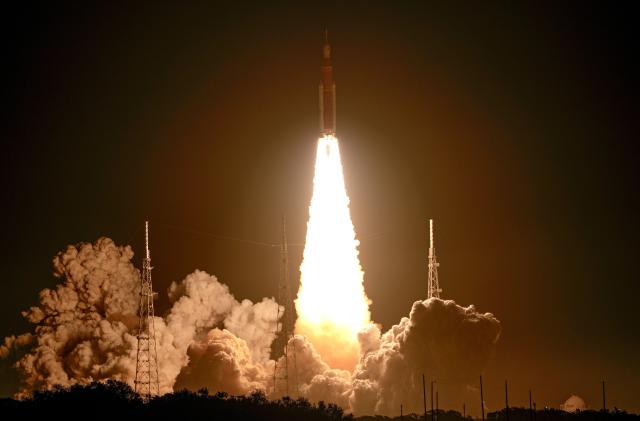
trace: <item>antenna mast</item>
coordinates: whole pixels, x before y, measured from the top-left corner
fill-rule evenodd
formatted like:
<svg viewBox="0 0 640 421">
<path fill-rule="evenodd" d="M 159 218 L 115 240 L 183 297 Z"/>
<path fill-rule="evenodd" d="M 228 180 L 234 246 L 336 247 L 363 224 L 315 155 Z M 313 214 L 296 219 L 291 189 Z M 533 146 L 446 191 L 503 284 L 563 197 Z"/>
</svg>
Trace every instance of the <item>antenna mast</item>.
<svg viewBox="0 0 640 421">
<path fill-rule="evenodd" d="M 428 298 L 440 298 L 440 294 L 442 290 L 439 285 L 438 276 L 438 271 L 439 263 L 437 262 L 434 245 L 433 224 L 433 220 L 429 219 L 429 224 L 430 242 L 428 260 Z"/>
<path fill-rule="evenodd" d="M 156 337 L 155 339 L 154 309 L 153 305 L 154 295 L 152 284 L 151 273 L 152 268 L 151 263 L 149 245 L 149 223 L 145 220 L 145 249 L 146 253 L 143 262 L 143 268 L 141 280 L 140 302 L 139 309 L 139 322 L 137 360 L 136 364 L 135 385 L 135 391 L 141 396 L 144 401 L 148 402 L 152 396 L 159 394 L 159 382 Z"/>
<path fill-rule="evenodd" d="M 278 378 L 278 371 L 279 367 L 277 358 L 274 368 L 274 392 L 278 391 L 278 379 L 284 382 L 284 396 L 289 396 L 293 390 L 298 395 L 297 372 L 297 367 L 295 345 L 293 341 L 289 344 L 290 340 L 293 336 L 294 324 L 293 303 L 289 279 L 289 260 L 286 230 L 286 219 L 284 215 L 282 217 L 282 229 L 280 249 L 280 274 L 278 288 L 278 301 L 284 308 L 284 313 L 280 314 L 280 306 L 278 306 L 278 313 L 276 331 L 279 335 L 284 346 L 283 352 L 284 362 L 284 368 L 280 367 L 283 372 Z M 293 366 L 294 375 L 292 380 L 289 375 L 290 371 L 289 364 L 289 348 L 292 348 Z"/>
</svg>

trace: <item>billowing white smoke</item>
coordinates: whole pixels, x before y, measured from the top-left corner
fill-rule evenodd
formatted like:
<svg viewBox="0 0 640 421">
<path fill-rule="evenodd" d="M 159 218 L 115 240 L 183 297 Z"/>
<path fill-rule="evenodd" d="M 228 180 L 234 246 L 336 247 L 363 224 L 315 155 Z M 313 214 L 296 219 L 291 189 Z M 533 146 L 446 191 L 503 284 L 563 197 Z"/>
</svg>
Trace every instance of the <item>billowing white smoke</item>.
<svg viewBox="0 0 640 421">
<path fill-rule="evenodd" d="M 176 382 L 176 389 L 183 389 L 198 390 L 204 387 L 211 391 L 222 391 L 236 395 L 247 394 L 255 390 L 266 390 L 266 385 L 273 374 L 273 362 L 259 363 L 253 363 L 251 350 L 246 342 L 226 329 L 222 330 L 216 328 L 209 331 L 206 337 L 192 343 L 188 350 L 189 364 L 179 375 Z"/>
<path fill-rule="evenodd" d="M 22 313 L 28 320 L 37 325 L 34 333 L 19 336 L 17 341 L 5 339 L 5 345 L 0 353 L 7 357 L 11 347 L 30 345 L 30 350 L 17 361 L 16 366 L 22 374 L 24 392 L 57 384 L 65 385 L 109 378 L 129 380 L 135 371 L 135 337 L 128 333 L 136 321 L 135 315 L 137 307 L 137 288 L 139 284 L 139 273 L 130 262 L 133 253 L 130 247 L 116 247 L 110 239 L 102 238 L 94 243 L 68 247 L 53 259 L 54 276 L 63 280 L 55 289 L 46 289 L 40 292 L 39 305 Z"/>
<path fill-rule="evenodd" d="M 561 409 L 567 412 L 572 412 L 570 413 L 586 410 L 586 404 L 584 400 L 580 397 L 573 394 L 561 405 Z"/>
<path fill-rule="evenodd" d="M 34 336 L 30 333 L 27 333 L 19 335 L 12 335 L 4 338 L 3 344 L 0 347 L 0 359 L 5 359 L 7 358 L 12 354 L 10 353 L 18 351 L 22 348 L 33 343 L 34 341 Z"/>
<path fill-rule="evenodd" d="M 205 387 L 212 391 L 223 391 L 234 394 L 247 394 L 256 389 L 267 390 L 268 382 L 273 376 L 273 362 L 269 360 L 269 349 L 276 336 L 275 328 L 278 314 L 278 304 L 272 299 L 266 298 L 255 304 L 248 300 L 238 301 L 230 294 L 227 286 L 219 283 L 216 278 L 198 270 L 177 284 L 173 283 L 169 289 L 169 295 L 174 304 L 166 319 L 168 330 L 174 334 L 174 343 L 183 358 L 176 374 L 177 378 L 175 389 L 186 388 L 196 390 Z M 225 330 L 219 330 L 217 326 L 224 326 Z"/>
<path fill-rule="evenodd" d="M 88 383 L 95 380 L 116 379 L 133 385 L 137 344 L 137 315 L 140 274 L 131 262 L 133 253 L 130 247 L 117 247 L 111 239 L 101 238 L 92 244 L 86 243 L 68 247 L 54 258 L 54 275 L 62 281 L 55 288 L 42 290 L 38 305 L 22 314 L 36 326 L 34 332 L 6 338 L 0 349 L 0 357 L 14 356 L 23 381 L 19 395 L 26 395 L 37 389 Z M 462 307 L 449 300 L 431 299 L 414 303 L 410 315 L 383 334 L 376 325 L 369 325 L 358 334 L 361 355 L 356 369 L 351 372 L 330 367 L 304 336 L 297 335 L 289 341 L 289 362 L 290 394 L 304 396 L 313 401 L 333 402 L 356 414 L 394 414 L 402 402 L 407 410 L 418 411 L 421 400 L 421 374 L 426 373 L 429 378 L 445 379 L 451 393 L 474 383 L 492 353 L 500 332 L 500 322 L 490 313 L 479 313 L 472 307 Z M 206 386 L 211 392 L 223 391 L 233 394 L 246 394 L 258 389 L 263 390 L 275 398 L 281 396 L 273 391 L 274 361 L 269 359 L 269 349 L 274 339 L 278 304 L 272 299 L 266 298 L 255 304 L 247 300 L 238 303 L 227 287 L 205 272 L 197 270 L 181 281 L 172 283 L 168 291 L 171 307 L 165 317 L 156 317 L 155 323 L 162 393 L 185 388 L 196 390 Z M 284 361 L 282 356 L 278 362 L 277 378 L 284 378 Z"/>
<path fill-rule="evenodd" d="M 326 402 L 335 403 L 346 409 L 349 408 L 349 396 L 351 388 L 351 374 L 345 370 L 332 368 L 325 362 L 309 340 L 301 335 L 296 335 L 289 340 L 289 368 L 289 377 L 298 384 L 298 391 L 290 390 L 291 394 L 304 396 L 315 402 L 322 400 Z M 278 362 L 279 371 L 276 375 L 280 378 L 284 378 L 284 357 L 281 357 Z"/>
<path fill-rule="evenodd" d="M 100 238 L 94 244 L 86 243 L 70 246 L 53 259 L 54 275 L 63 281 L 54 288 L 41 291 L 38 305 L 22 313 L 28 320 L 36 325 L 34 332 L 6 338 L 0 349 L 0 357 L 6 358 L 20 347 L 27 350 L 14 364 L 22 376 L 23 385 L 18 395 L 25 395 L 37 389 L 88 383 L 97 380 L 114 379 L 124 381 L 132 385 L 135 375 L 138 319 L 137 315 L 140 284 L 140 274 L 131 261 L 133 253 L 130 247 L 118 247 L 109 238 Z M 223 324 L 234 338 L 250 350 L 249 360 L 264 361 L 268 359 L 267 350 L 275 336 L 274 327 L 278 312 L 275 300 L 266 298 L 255 305 L 246 299 L 240 304 L 216 278 L 201 271 L 196 271 L 180 282 L 172 284 L 168 292 L 173 305 L 166 318 L 156 317 L 155 322 L 161 393 L 172 391 L 176 378 L 189 363 L 189 347 L 193 346 L 195 356 L 201 341 L 207 341 L 207 332 Z"/>
<path fill-rule="evenodd" d="M 444 379 L 450 395 L 463 392 L 480 374 L 491 355 L 500 333 L 500 322 L 490 313 L 478 313 L 473 306 L 461 307 L 451 300 L 432 299 L 415 302 L 409 316 L 383 334 L 375 327 L 360 333 L 360 340 L 363 351 L 362 360 L 353 374 L 353 388 L 350 401 L 352 410 L 359 414 L 394 414 L 402 402 L 407 410 L 419 411 L 422 389 L 422 373 L 433 379 Z"/>
</svg>

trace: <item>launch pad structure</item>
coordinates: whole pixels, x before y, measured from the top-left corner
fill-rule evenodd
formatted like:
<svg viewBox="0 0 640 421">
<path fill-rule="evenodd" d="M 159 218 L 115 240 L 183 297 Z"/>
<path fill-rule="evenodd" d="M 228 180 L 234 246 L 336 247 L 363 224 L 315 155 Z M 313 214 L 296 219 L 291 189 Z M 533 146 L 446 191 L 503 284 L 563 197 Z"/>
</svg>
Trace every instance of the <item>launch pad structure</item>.
<svg viewBox="0 0 640 421">
<path fill-rule="evenodd" d="M 294 329 L 294 308 L 289 277 L 289 260 L 287 239 L 286 232 L 286 219 L 284 215 L 282 217 L 282 226 L 280 250 L 280 273 L 278 285 L 278 301 L 284 308 L 284 313 L 280 311 L 280 305 L 278 305 L 278 312 L 276 322 L 276 333 L 282 341 L 278 343 L 284 345 L 282 362 L 279 366 L 278 358 L 274 358 L 275 362 L 274 367 L 274 393 L 277 393 L 279 389 L 278 383 L 280 383 L 284 396 L 291 396 L 292 391 L 296 397 L 299 393 L 298 389 L 297 366 L 295 344 L 292 340 Z M 290 350 L 292 359 L 292 367 L 289 366 Z M 293 376 L 290 376 L 291 369 L 293 369 Z M 281 374 L 277 373 L 280 368 Z"/>
<path fill-rule="evenodd" d="M 135 392 L 139 394 L 146 403 L 152 398 L 150 397 L 159 395 L 159 381 L 156 336 L 155 338 L 154 307 L 153 303 L 154 297 L 151 274 L 152 269 L 149 246 L 149 223 L 145 220 L 145 249 L 146 253 L 143 262 L 143 267 L 141 279 L 141 283 L 139 313 L 139 329 L 137 337 L 138 343 L 136 367 L 135 379 L 134 383 L 135 387 Z"/>
<path fill-rule="evenodd" d="M 439 285 L 438 275 L 438 271 L 439 263 L 437 262 L 435 250 L 434 246 L 434 242 L 433 219 L 429 219 L 429 234 L 430 242 L 428 258 L 428 298 L 440 298 L 440 294 L 442 290 Z"/>
</svg>

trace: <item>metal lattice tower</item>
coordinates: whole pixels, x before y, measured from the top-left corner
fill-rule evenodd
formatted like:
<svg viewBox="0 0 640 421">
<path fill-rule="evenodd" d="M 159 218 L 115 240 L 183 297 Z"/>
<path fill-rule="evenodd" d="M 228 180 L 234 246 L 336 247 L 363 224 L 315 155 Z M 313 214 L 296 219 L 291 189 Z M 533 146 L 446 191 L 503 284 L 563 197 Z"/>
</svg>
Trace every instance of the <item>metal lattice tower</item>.
<svg viewBox="0 0 640 421">
<path fill-rule="evenodd" d="M 298 393 L 296 351 L 295 353 L 295 343 L 288 344 L 293 336 L 294 328 L 294 309 L 289 278 L 289 261 L 286 231 L 286 220 L 283 214 L 282 221 L 282 231 L 280 251 L 280 273 L 278 287 L 278 301 L 284 308 L 284 314 L 280 313 L 280 305 L 278 309 L 276 332 L 279 336 L 283 347 L 284 369 L 282 374 L 278 377 L 278 371 L 279 367 L 277 358 L 274 368 L 274 393 L 280 389 L 284 392 L 284 396 L 289 396 L 292 391 L 297 395 Z M 290 361 L 289 351 L 292 350 L 292 358 L 293 366 L 290 368 Z M 293 370 L 293 376 L 289 375 Z"/>
<path fill-rule="evenodd" d="M 153 395 L 159 395 L 159 385 L 158 366 L 154 319 L 154 305 L 153 307 L 154 294 L 152 285 L 151 270 L 152 270 L 149 247 L 149 226 L 148 221 L 145 221 L 145 246 L 146 254 L 143 260 L 143 268 L 141 280 L 140 302 L 139 309 L 139 322 L 137 359 L 135 381 L 135 390 L 145 401 L 149 401 Z"/>
<path fill-rule="evenodd" d="M 428 298 L 440 298 L 440 294 L 442 290 L 439 285 L 438 276 L 438 269 L 439 263 L 437 262 L 434 245 L 433 224 L 433 220 L 430 218 L 429 223 L 430 243 L 428 261 Z"/>
</svg>

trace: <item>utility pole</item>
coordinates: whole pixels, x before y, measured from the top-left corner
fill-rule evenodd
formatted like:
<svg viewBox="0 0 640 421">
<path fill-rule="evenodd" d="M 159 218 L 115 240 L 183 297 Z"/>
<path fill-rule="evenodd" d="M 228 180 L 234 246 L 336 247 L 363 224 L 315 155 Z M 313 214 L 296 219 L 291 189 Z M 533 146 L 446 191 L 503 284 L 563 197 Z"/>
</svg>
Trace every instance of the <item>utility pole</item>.
<svg viewBox="0 0 640 421">
<path fill-rule="evenodd" d="M 533 402 L 534 417 L 534 421 L 537 419 L 537 413 L 536 402 Z"/>
<path fill-rule="evenodd" d="M 403 421 L 403 406 L 401 403 L 400 408 L 400 417 L 401 421 Z"/>
<path fill-rule="evenodd" d="M 433 384 L 434 386 L 434 382 L 432 379 L 430 382 L 431 406 L 431 420 L 434 421 L 434 389 Z"/>
<path fill-rule="evenodd" d="M 422 374 L 422 378 L 423 394 L 423 398 L 424 416 L 424 420 L 427 421 L 427 414 L 426 397 L 425 378 L 424 374 Z"/>
<path fill-rule="evenodd" d="M 606 393 L 605 386 L 605 382 L 603 379 L 602 384 L 602 397 L 603 411 L 607 412 L 605 411 L 607 410 L 606 403 Z"/>
<path fill-rule="evenodd" d="M 529 405 L 530 421 L 533 421 L 533 416 L 532 399 L 532 393 L 530 388 L 529 390 Z"/>
<path fill-rule="evenodd" d="M 151 274 L 152 267 L 151 262 L 149 244 L 149 223 L 145 220 L 145 256 L 143 260 L 143 267 L 141 279 L 141 284 L 139 308 L 139 328 L 137 338 L 138 343 L 135 378 L 134 382 L 135 392 L 139 394 L 145 402 L 149 401 L 153 395 L 159 395 L 159 384 L 157 350 L 157 346 L 155 334 L 154 311 L 154 295 Z"/>
<path fill-rule="evenodd" d="M 439 395 L 437 389 L 436 391 L 436 420 L 438 419 L 439 415 Z"/>
<path fill-rule="evenodd" d="M 508 394 L 508 384 L 506 379 L 505 381 L 505 411 L 506 421 L 509 421 L 509 413 Z"/>
<path fill-rule="evenodd" d="M 480 375 L 480 388 L 481 408 L 481 420 L 484 421 L 485 419 L 484 410 L 484 406 L 483 387 L 483 382 L 482 375 Z"/>
</svg>

